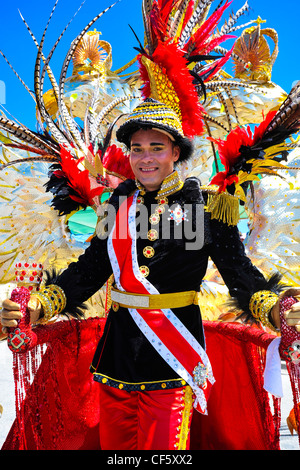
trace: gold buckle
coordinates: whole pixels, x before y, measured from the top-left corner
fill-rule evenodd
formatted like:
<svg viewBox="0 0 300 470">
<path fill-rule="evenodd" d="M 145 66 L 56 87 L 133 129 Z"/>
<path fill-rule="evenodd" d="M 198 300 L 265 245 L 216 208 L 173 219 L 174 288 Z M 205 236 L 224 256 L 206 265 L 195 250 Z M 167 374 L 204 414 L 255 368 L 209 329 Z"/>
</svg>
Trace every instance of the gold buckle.
<svg viewBox="0 0 300 470">
<path fill-rule="evenodd" d="M 195 291 L 189 291 L 173 293 L 150 295 L 143 295 L 119 291 L 113 288 L 111 291 L 111 296 L 113 303 L 118 304 L 123 307 L 129 308 L 148 309 L 153 309 L 182 308 L 193 304 L 198 305 L 199 299 L 199 293 Z"/>
</svg>

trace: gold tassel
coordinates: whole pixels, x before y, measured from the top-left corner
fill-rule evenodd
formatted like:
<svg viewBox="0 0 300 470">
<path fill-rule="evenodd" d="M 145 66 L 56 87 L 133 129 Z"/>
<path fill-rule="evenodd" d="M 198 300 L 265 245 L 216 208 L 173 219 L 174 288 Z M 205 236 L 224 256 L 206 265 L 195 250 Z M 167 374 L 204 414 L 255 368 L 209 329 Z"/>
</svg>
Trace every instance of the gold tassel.
<svg viewBox="0 0 300 470">
<path fill-rule="evenodd" d="M 238 198 L 227 193 L 221 192 L 223 193 L 213 192 L 209 191 L 207 204 L 206 209 L 211 215 L 211 219 L 216 219 L 230 226 L 238 224 L 240 218 L 239 211 L 239 200 Z"/>
</svg>

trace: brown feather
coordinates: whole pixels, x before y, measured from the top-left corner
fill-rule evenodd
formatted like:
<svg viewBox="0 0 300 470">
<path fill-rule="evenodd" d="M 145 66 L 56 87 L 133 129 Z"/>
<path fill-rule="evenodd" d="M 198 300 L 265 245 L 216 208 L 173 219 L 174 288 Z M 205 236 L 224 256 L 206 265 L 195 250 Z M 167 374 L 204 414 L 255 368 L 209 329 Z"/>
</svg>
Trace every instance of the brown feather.
<svg viewBox="0 0 300 470">
<path fill-rule="evenodd" d="M 7 132 L 20 140 L 24 141 L 29 144 L 33 145 L 38 148 L 48 151 L 51 155 L 56 155 L 56 149 L 50 144 L 36 134 L 32 132 L 28 129 L 15 123 L 15 122 L 0 116 L 0 128 L 6 130 Z"/>
<path fill-rule="evenodd" d="M 270 123 L 267 129 L 266 134 L 275 130 L 279 127 L 283 127 L 287 130 L 296 131 L 300 129 L 300 82 L 298 82 L 292 89 L 285 101 L 281 105 L 276 114 Z"/>
</svg>

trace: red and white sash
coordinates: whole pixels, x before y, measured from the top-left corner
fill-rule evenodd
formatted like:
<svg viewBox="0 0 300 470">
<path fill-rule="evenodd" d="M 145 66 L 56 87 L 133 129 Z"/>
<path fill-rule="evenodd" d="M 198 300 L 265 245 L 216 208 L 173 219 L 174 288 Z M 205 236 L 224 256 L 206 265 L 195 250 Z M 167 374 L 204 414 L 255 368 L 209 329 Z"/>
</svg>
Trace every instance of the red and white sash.
<svg viewBox="0 0 300 470">
<path fill-rule="evenodd" d="M 170 309 L 152 310 L 133 308 L 128 308 L 133 319 L 142 332 L 160 355 L 170 366 L 193 390 L 196 398 L 194 404 L 195 408 L 203 414 L 207 414 L 207 401 L 211 387 L 215 381 L 207 354 L 198 342 Z M 160 294 L 157 290 L 140 272 L 137 260 L 136 241 L 136 201 L 139 191 L 122 203 L 117 214 L 115 223 L 108 240 L 108 250 L 117 288 L 121 291 L 138 294 L 155 295 Z"/>
</svg>

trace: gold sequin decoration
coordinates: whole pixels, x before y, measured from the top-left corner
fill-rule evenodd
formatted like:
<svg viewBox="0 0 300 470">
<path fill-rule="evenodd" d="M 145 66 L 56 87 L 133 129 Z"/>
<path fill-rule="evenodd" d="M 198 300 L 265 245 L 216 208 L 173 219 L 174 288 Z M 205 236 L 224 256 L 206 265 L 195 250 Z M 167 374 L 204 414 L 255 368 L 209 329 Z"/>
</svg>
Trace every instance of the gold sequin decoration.
<svg viewBox="0 0 300 470">
<path fill-rule="evenodd" d="M 179 117 L 180 121 L 182 120 L 180 105 L 180 101 L 171 81 L 163 69 L 157 64 L 146 57 L 142 56 L 142 63 L 147 69 L 150 79 L 151 92 L 151 96 L 155 99 L 165 104 L 174 110 Z"/>
<path fill-rule="evenodd" d="M 160 205 L 155 209 L 155 213 L 159 215 L 163 215 L 161 214 L 165 213 L 166 207 L 165 209 L 165 205 Z"/>
<path fill-rule="evenodd" d="M 193 403 L 194 399 L 193 392 L 190 386 L 186 386 L 184 393 L 184 408 L 182 416 L 182 422 L 180 427 L 180 431 L 178 437 L 179 437 L 179 441 L 176 447 L 180 450 L 186 450 L 187 442 L 190 430 L 191 412 L 193 407 Z"/>
<path fill-rule="evenodd" d="M 279 296 L 271 291 L 264 290 L 260 290 L 253 294 L 250 300 L 249 304 L 249 308 L 253 316 L 262 323 L 263 326 L 267 326 L 271 329 L 276 331 L 276 328 L 271 324 L 269 320 L 269 316 L 270 312 L 278 300 Z"/>
<path fill-rule="evenodd" d="M 150 271 L 148 267 L 146 266 L 141 266 L 139 269 L 141 273 L 144 277 L 147 277 L 149 275 Z"/>
<path fill-rule="evenodd" d="M 157 225 L 159 223 L 160 219 L 160 218 L 159 214 L 155 213 L 153 214 L 149 217 L 149 221 L 151 225 Z"/>
<path fill-rule="evenodd" d="M 137 198 L 137 204 L 144 204 L 144 198 L 143 197 L 139 195 Z"/>
<path fill-rule="evenodd" d="M 152 229 L 148 231 L 147 237 L 149 241 L 154 241 L 158 239 L 158 232 L 154 229 Z"/>
<path fill-rule="evenodd" d="M 112 302 L 111 308 L 112 306 L 113 311 L 117 312 L 119 309 L 119 304 L 115 302 Z"/>
<path fill-rule="evenodd" d="M 147 258 L 152 258 L 154 256 L 155 252 L 155 250 L 150 246 L 146 246 L 143 250 L 143 255 Z"/>
</svg>

